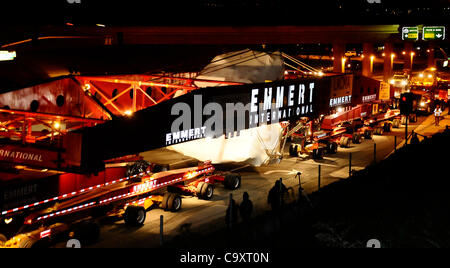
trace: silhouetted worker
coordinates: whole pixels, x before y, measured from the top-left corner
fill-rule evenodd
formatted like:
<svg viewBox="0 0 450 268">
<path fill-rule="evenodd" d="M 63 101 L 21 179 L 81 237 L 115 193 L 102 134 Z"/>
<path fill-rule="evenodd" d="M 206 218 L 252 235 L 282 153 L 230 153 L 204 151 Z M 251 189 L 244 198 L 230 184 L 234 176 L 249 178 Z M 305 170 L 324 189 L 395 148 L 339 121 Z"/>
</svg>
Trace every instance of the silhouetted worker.
<svg viewBox="0 0 450 268">
<path fill-rule="evenodd" d="M 274 187 L 269 191 L 268 198 L 268 202 L 271 206 L 273 212 L 279 212 L 282 207 L 283 207 L 284 203 L 284 195 L 287 191 L 287 189 L 282 182 L 282 179 L 280 178 L 281 179 L 276 181 Z"/>
<path fill-rule="evenodd" d="M 412 132 L 414 133 L 412 133 L 412 137 L 410 143 L 411 144 L 420 144 L 420 141 L 418 137 L 417 133 Z"/>
<path fill-rule="evenodd" d="M 233 198 L 227 209 L 226 213 L 226 217 L 225 219 L 228 230 L 229 229 L 237 224 L 238 220 L 238 215 L 239 207 Z"/>
<path fill-rule="evenodd" d="M 305 198 L 303 194 L 303 192 L 304 188 L 300 185 L 299 186 L 299 194 L 298 201 L 298 205 L 301 206 L 303 205 L 303 200 L 304 202 Z"/>
<path fill-rule="evenodd" d="M 240 215 L 243 220 L 243 221 L 247 222 L 250 220 L 253 209 L 253 204 L 251 200 L 249 199 L 249 195 L 246 191 L 243 195 L 243 200 L 239 207 L 239 209 Z"/>
<path fill-rule="evenodd" d="M 434 112 L 435 120 L 435 126 L 439 126 L 441 115 L 442 117 L 442 111 L 439 104 L 438 106 L 437 104 L 437 106 Z"/>
</svg>

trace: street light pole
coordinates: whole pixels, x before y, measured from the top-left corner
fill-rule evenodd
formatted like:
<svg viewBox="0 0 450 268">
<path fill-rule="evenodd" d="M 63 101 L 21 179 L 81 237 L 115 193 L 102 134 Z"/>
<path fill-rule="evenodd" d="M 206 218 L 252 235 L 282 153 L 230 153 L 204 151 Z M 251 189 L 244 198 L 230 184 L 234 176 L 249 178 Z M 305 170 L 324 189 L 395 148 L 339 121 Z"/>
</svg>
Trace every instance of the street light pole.
<svg viewBox="0 0 450 268">
<path fill-rule="evenodd" d="M 370 58 L 370 73 L 373 73 L 373 67 L 375 56 L 372 55 Z"/>
</svg>

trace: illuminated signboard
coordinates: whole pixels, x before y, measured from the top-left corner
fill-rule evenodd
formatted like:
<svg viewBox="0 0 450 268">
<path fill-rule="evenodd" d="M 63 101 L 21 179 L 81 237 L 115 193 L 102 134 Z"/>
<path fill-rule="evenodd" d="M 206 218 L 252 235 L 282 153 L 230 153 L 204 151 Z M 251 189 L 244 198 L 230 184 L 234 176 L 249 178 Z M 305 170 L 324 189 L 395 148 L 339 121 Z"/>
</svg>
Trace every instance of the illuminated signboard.
<svg viewBox="0 0 450 268">
<path fill-rule="evenodd" d="M 0 49 L 0 61 L 7 61 L 14 60 L 14 59 L 16 56 L 16 52 L 2 51 Z"/>
<path fill-rule="evenodd" d="M 402 30 L 402 40 L 412 40 L 417 41 L 419 38 L 419 28 L 417 27 L 403 27 Z"/>
<path fill-rule="evenodd" d="M 377 96 L 376 94 L 372 94 L 374 95 L 364 96 L 362 98 L 362 102 L 366 103 L 367 102 L 371 102 L 376 100 Z"/>
<path fill-rule="evenodd" d="M 382 100 L 389 100 L 390 98 L 390 85 L 389 83 L 381 82 L 380 85 L 380 90 L 379 99 Z"/>
<path fill-rule="evenodd" d="M 58 152 L 44 150 L 33 148 L 24 148 L 19 146 L 9 145 L 2 145 L 0 148 L 0 161 L 5 161 L 11 163 L 21 164 L 36 167 L 40 167 L 51 168 L 55 169 L 58 168 Z"/>
<path fill-rule="evenodd" d="M 423 29 L 423 40 L 444 40 L 445 38 L 445 27 L 443 26 L 424 26 Z"/>
<path fill-rule="evenodd" d="M 212 99 L 198 91 L 193 94 L 193 100 L 185 103 L 175 103 L 171 110 L 183 111 L 178 118 L 173 117 L 171 131 L 166 133 L 165 138 L 165 145 L 167 146 L 198 139 L 205 138 L 217 138 L 223 135 L 227 137 L 233 137 L 238 134 L 242 130 L 248 129 L 264 125 L 268 125 L 312 115 L 315 111 L 314 99 L 317 88 L 317 82 L 313 81 L 307 81 L 303 82 L 279 82 L 250 85 L 234 86 L 228 87 L 228 91 L 224 91 L 223 95 L 219 93 L 218 88 L 212 89 L 217 93 Z M 197 109 L 197 113 L 186 117 L 187 114 Z M 214 115 L 205 119 L 203 115 L 209 115 Z M 188 128 L 189 122 L 196 122 Z M 225 89 L 222 86 L 220 90 Z"/>
<path fill-rule="evenodd" d="M 334 107 L 342 105 L 351 104 L 352 100 L 352 95 L 348 95 L 348 96 L 339 97 L 330 99 L 330 107 Z"/>
</svg>

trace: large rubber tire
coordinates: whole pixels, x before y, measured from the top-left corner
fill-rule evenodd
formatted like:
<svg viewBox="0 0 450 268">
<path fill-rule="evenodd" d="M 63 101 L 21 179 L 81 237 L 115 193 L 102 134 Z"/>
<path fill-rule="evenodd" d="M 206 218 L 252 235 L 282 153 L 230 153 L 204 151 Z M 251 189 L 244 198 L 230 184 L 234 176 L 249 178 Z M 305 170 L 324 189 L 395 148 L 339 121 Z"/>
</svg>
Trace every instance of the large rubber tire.
<svg viewBox="0 0 450 268">
<path fill-rule="evenodd" d="M 289 147 L 289 155 L 293 157 L 297 157 L 296 156 L 294 152 L 295 146 L 291 144 Z"/>
<path fill-rule="evenodd" d="M 319 149 L 314 149 L 313 152 L 312 157 L 313 155 L 313 159 L 318 160 L 323 159 L 323 149 L 321 148 L 317 148 Z"/>
<path fill-rule="evenodd" d="M 204 186 L 205 182 L 200 182 L 197 186 L 196 193 L 197 197 L 198 197 L 200 198 L 203 186 Z"/>
<path fill-rule="evenodd" d="M 406 117 L 404 116 L 402 116 L 401 120 L 401 124 L 404 125 L 406 125 Z"/>
<path fill-rule="evenodd" d="M 349 148 L 350 146 L 350 139 L 347 137 L 342 137 L 340 141 L 341 143 L 341 147 L 344 148 Z"/>
<path fill-rule="evenodd" d="M 231 190 L 235 190 L 241 187 L 241 176 L 240 176 L 236 174 L 229 174 L 225 176 L 224 184 L 225 188 Z"/>
<path fill-rule="evenodd" d="M 18 244 L 18 248 L 35 248 L 39 247 L 39 240 L 34 239 L 29 237 L 24 237 L 23 239 L 22 237 Z"/>
<path fill-rule="evenodd" d="M 355 133 L 354 135 L 353 133 L 353 138 L 352 140 L 354 144 L 361 144 L 363 140 L 363 138 L 361 134 Z"/>
<path fill-rule="evenodd" d="M 146 218 L 146 212 L 144 208 L 143 207 L 133 206 L 129 206 L 126 210 L 124 216 L 124 220 L 126 225 L 131 226 L 140 226 L 144 225 Z"/>
<path fill-rule="evenodd" d="M 400 128 L 401 123 L 400 119 L 394 119 L 393 122 L 393 128 L 397 128 L 396 129 Z"/>
<path fill-rule="evenodd" d="M 383 131 L 388 133 L 392 132 L 392 124 L 390 123 L 386 123 L 384 126 Z"/>
<path fill-rule="evenodd" d="M 91 245 L 98 241 L 98 240 L 100 236 L 100 227 L 97 223 L 93 222 L 83 222 L 76 226 L 74 232 L 74 238 L 80 241 L 81 245 Z"/>
<path fill-rule="evenodd" d="M 9 240 L 2 234 L 0 234 L 0 244 L 3 244 L 7 242 Z"/>
<path fill-rule="evenodd" d="M 327 152 L 330 154 L 336 154 L 338 151 L 338 144 L 336 142 L 332 142 L 328 144 L 327 147 Z"/>
<path fill-rule="evenodd" d="M 163 210 L 167 210 L 168 208 L 168 200 L 171 195 L 171 193 L 165 193 L 163 197 L 163 199 L 160 206 Z"/>
<path fill-rule="evenodd" d="M 199 198 L 205 200 L 209 200 L 213 197 L 214 191 L 214 186 L 208 183 L 204 183 L 201 190 L 201 194 L 200 194 Z"/>
<path fill-rule="evenodd" d="M 182 205 L 182 200 L 180 196 L 172 193 L 169 197 L 167 203 L 167 209 L 171 211 L 172 212 L 177 212 L 181 209 Z"/>
<path fill-rule="evenodd" d="M 384 134 L 384 128 L 382 127 L 376 127 L 374 133 L 376 135 L 380 135 L 380 136 Z"/>
<path fill-rule="evenodd" d="M 299 152 L 298 148 L 299 150 L 299 145 L 293 144 L 291 144 L 289 150 L 290 156 L 294 157 L 298 157 L 299 155 L 298 150 Z"/>
</svg>

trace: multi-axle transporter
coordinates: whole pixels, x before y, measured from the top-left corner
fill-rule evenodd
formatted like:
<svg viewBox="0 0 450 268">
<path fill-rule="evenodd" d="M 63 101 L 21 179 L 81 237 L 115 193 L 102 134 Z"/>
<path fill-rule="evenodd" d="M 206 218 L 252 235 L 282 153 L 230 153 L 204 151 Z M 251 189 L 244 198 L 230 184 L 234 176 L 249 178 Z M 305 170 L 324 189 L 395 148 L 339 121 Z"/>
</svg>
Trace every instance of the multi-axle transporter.
<svg viewBox="0 0 450 268">
<path fill-rule="evenodd" d="M 147 171 L 124 178 L 78 191 L 2 212 L 1 219 L 2 223 L 20 227 L 14 232 L 6 235 L 0 234 L 0 247 L 17 247 L 21 248 L 40 247 L 46 247 L 63 238 L 76 238 L 83 244 L 88 244 L 96 241 L 101 233 L 98 222 L 107 217 L 117 217 L 124 220 L 125 224 L 133 226 L 145 224 L 147 210 L 158 207 L 175 213 L 181 209 L 183 195 L 194 195 L 201 199 L 208 200 L 213 197 L 215 184 L 222 183 L 227 189 L 234 190 L 241 186 L 241 177 L 236 174 L 222 174 L 215 172 L 215 168 L 209 163 L 204 163 L 197 167 L 153 173 Z"/>
</svg>

